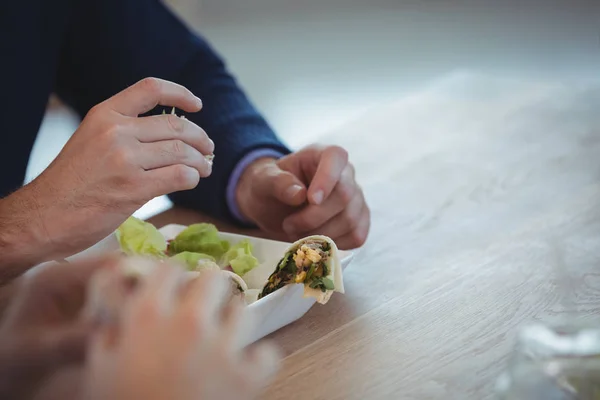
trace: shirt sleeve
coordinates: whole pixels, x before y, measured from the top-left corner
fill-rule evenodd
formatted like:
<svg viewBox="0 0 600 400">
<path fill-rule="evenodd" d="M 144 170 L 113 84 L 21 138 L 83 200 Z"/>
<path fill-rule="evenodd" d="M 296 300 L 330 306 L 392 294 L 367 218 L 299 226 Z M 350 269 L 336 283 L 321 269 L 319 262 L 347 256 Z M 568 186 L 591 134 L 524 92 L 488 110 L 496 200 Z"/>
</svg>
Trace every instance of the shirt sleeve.
<svg viewBox="0 0 600 400">
<path fill-rule="evenodd" d="M 235 204 L 228 200 L 227 194 L 237 180 L 230 178 L 241 175 L 241 170 L 249 164 L 250 155 L 266 151 L 279 155 L 289 154 L 290 150 L 284 145 L 238 85 L 221 58 L 206 40 L 192 31 L 163 4 L 157 0 L 105 0 L 101 1 L 74 1 L 69 27 L 65 33 L 58 69 L 56 93 L 82 116 L 92 107 L 145 77 L 159 77 L 184 85 L 203 100 L 203 109 L 197 113 L 184 115 L 204 129 L 215 143 L 215 157 L 212 176 L 202 180 L 196 189 L 169 194 L 174 204 L 204 212 L 214 217 L 239 223 Z"/>
</svg>

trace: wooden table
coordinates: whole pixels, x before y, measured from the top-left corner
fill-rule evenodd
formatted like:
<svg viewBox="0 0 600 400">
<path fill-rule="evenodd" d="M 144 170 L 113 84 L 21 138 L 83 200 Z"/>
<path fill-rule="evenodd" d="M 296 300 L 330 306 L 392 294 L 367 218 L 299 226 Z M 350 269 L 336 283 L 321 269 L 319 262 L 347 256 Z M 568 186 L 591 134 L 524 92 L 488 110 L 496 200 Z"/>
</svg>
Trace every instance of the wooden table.
<svg viewBox="0 0 600 400">
<path fill-rule="evenodd" d="M 369 240 L 345 272 L 346 295 L 335 294 L 326 306 L 315 305 L 302 319 L 271 335 L 286 354 L 281 373 L 266 394 L 265 399 L 491 399 L 496 378 L 502 372 L 519 328 L 532 321 L 559 322 L 568 317 L 593 321 L 599 318 L 600 298 L 600 90 L 587 88 L 542 87 L 532 91 L 529 85 L 503 93 L 476 93 L 448 96 L 428 93 L 410 98 L 362 118 L 324 137 L 324 141 L 343 145 L 349 150 L 372 209 L 372 229 Z M 202 221 L 203 216 L 180 210 L 172 210 L 154 219 L 154 223 Z"/>
</svg>

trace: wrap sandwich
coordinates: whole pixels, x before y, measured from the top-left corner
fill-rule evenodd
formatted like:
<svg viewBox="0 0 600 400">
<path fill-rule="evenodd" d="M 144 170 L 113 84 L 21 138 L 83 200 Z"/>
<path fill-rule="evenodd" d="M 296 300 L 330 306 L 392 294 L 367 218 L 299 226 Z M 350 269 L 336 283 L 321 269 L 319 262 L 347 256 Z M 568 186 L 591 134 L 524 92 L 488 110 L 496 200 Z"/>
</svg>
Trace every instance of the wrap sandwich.
<svg viewBox="0 0 600 400">
<path fill-rule="evenodd" d="M 292 284 L 304 284 L 304 297 L 313 297 L 321 304 L 327 303 L 334 292 L 344 293 L 341 264 L 338 249 L 334 241 L 327 236 L 314 235 L 302 239 L 292 244 L 278 264 L 275 270 L 269 277 L 258 298 L 262 298 L 285 286 Z"/>
<path fill-rule="evenodd" d="M 248 288 L 244 280 L 238 275 L 233 272 L 227 270 L 223 270 L 213 261 L 207 258 L 199 258 L 195 268 L 191 270 L 188 268 L 187 274 L 191 280 L 199 276 L 204 272 L 209 271 L 219 271 L 219 273 L 227 277 L 231 287 L 231 299 L 237 297 L 245 301 L 245 295 Z"/>
</svg>

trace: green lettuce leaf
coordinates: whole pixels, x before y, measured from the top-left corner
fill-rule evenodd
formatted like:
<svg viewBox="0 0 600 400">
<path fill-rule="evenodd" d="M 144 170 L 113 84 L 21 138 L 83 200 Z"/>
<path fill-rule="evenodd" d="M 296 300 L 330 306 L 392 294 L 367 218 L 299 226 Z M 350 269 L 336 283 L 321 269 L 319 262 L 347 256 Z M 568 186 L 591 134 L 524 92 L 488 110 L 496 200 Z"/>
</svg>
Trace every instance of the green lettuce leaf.
<svg viewBox="0 0 600 400">
<path fill-rule="evenodd" d="M 175 255 L 170 258 L 177 261 L 178 261 L 186 265 L 189 271 L 193 271 L 197 270 L 199 260 L 208 260 L 212 262 L 216 262 L 215 261 L 214 257 L 206 254 L 190 252 L 189 251 L 185 251 Z"/>
<path fill-rule="evenodd" d="M 247 273 L 258 265 L 258 260 L 253 256 L 252 251 L 253 249 L 251 243 L 247 240 L 243 240 L 233 246 L 224 256 L 224 262 L 228 265 L 230 265 L 232 269 L 237 275 L 242 276 Z"/>
<path fill-rule="evenodd" d="M 217 228 L 214 225 L 205 223 L 191 225 L 179 234 L 169 245 L 169 253 L 173 255 L 186 251 L 194 253 L 200 253 L 208 255 L 218 261 L 229 249 L 230 245 L 228 241 L 220 239 Z"/>
<path fill-rule="evenodd" d="M 116 231 L 117 239 L 123 252 L 132 255 L 149 255 L 164 258 L 167 247 L 167 242 L 161 233 L 152 224 L 130 216 Z"/>
</svg>

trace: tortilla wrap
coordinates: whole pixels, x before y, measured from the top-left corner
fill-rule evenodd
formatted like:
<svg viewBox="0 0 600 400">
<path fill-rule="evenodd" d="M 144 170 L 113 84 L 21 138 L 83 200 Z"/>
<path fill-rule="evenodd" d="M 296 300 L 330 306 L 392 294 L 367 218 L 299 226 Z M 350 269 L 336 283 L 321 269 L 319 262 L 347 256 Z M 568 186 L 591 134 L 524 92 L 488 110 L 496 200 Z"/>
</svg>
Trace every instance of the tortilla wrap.
<svg viewBox="0 0 600 400">
<path fill-rule="evenodd" d="M 338 247 L 330 237 L 319 235 L 314 235 L 298 240 L 289 247 L 264 286 L 258 298 L 262 298 L 287 285 L 299 283 L 304 284 L 304 297 L 312 297 L 322 304 L 327 303 L 334 292 L 344 293 L 344 289 L 342 271 Z"/>
</svg>

